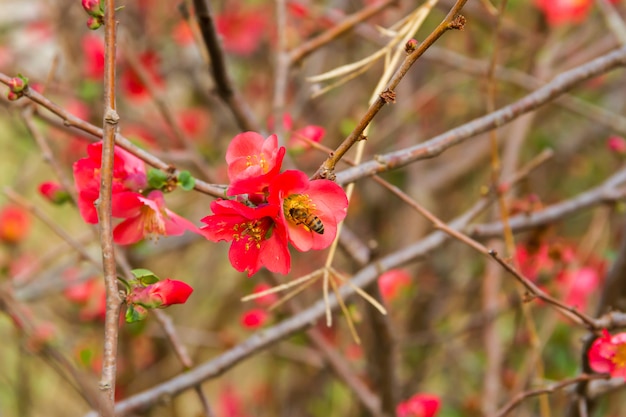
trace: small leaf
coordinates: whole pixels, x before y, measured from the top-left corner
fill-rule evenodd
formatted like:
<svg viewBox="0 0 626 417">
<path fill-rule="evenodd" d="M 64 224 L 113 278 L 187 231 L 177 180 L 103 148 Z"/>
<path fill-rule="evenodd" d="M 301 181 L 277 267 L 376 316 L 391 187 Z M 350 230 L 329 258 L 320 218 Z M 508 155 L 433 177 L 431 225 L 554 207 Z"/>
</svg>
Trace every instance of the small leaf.
<svg viewBox="0 0 626 417">
<path fill-rule="evenodd" d="M 160 170 L 152 168 L 148 170 L 147 177 L 148 183 L 151 188 L 158 189 L 162 189 L 167 183 L 168 178 L 168 174 Z"/>
<path fill-rule="evenodd" d="M 147 269 L 139 268 L 140 269 L 135 269 L 131 271 L 132 273 L 137 279 L 140 282 L 145 286 L 156 283 L 160 279 L 152 271 Z"/>
<path fill-rule="evenodd" d="M 178 176 L 178 182 L 180 185 L 184 190 L 189 191 L 193 189 L 195 185 L 195 180 L 188 171 L 181 171 Z"/>
<path fill-rule="evenodd" d="M 128 305 L 126 312 L 125 319 L 126 323 L 131 323 L 135 322 L 140 321 L 146 318 L 148 312 L 145 308 L 138 305 Z"/>
</svg>

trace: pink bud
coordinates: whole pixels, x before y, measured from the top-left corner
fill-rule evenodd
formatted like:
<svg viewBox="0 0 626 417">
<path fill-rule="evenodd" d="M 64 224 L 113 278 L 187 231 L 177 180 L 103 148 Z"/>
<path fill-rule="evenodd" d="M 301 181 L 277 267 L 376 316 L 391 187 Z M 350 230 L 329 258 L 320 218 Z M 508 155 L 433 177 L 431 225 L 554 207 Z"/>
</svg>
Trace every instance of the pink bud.
<svg viewBox="0 0 626 417">
<path fill-rule="evenodd" d="M 86 23 L 87 27 L 91 30 L 96 30 L 102 26 L 103 22 L 101 17 L 96 17 L 90 16 L 87 21 Z"/>
<path fill-rule="evenodd" d="M 616 153 L 621 155 L 626 154 L 626 141 L 624 138 L 617 136 L 611 136 L 607 141 L 607 146 L 609 150 Z"/>
<path fill-rule="evenodd" d="M 91 16 L 96 17 L 100 17 L 104 16 L 103 8 L 101 6 L 100 0 L 82 0 L 81 2 L 82 6 L 87 13 Z"/>
<path fill-rule="evenodd" d="M 12 91 L 9 91 L 7 95 L 7 99 L 10 101 L 15 101 L 22 97 L 22 95 L 21 93 L 19 94 Z"/>
<path fill-rule="evenodd" d="M 18 93 L 22 91 L 26 87 L 26 83 L 24 79 L 21 77 L 13 77 L 9 82 L 9 86 L 13 92 Z"/>
<path fill-rule="evenodd" d="M 69 200 L 69 194 L 65 191 L 61 185 L 55 182 L 45 182 L 39 185 L 39 191 L 42 196 L 54 204 L 61 204 Z"/>
<path fill-rule="evenodd" d="M 409 54 L 416 50 L 416 49 L 419 44 L 419 42 L 418 41 L 414 39 L 409 39 L 405 45 L 405 51 L 408 55 Z"/>
</svg>

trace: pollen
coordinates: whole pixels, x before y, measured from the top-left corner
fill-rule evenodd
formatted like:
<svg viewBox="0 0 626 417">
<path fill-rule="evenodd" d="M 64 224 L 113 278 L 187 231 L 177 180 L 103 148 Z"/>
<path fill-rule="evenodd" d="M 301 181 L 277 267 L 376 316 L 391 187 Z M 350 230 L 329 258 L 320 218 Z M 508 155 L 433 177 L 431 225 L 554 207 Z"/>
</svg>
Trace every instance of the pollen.
<svg viewBox="0 0 626 417">
<path fill-rule="evenodd" d="M 250 221 L 234 225 L 232 229 L 236 232 L 233 235 L 234 240 L 238 241 L 244 238 L 245 242 L 245 251 L 247 251 L 254 247 L 254 248 L 259 249 L 261 248 L 261 243 L 264 239 L 267 231 L 267 227 L 262 220 L 252 220 Z"/>
<path fill-rule="evenodd" d="M 246 166 L 248 167 L 255 166 L 259 166 L 261 169 L 263 173 L 267 173 L 269 169 L 269 165 L 265 154 L 263 153 L 262 153 L 258 155 L 254 154 L 255 155 L 248 155 L 246 158 Z"/>
<path fill-rule="evenodd" d="M 613 355 L 612 361 L 617 367 L 622 368 L 626 367 L 626 345 L 624 344 L 620 344 L 616 346 L 616 349 L 614 357 Z"/>
</svg>

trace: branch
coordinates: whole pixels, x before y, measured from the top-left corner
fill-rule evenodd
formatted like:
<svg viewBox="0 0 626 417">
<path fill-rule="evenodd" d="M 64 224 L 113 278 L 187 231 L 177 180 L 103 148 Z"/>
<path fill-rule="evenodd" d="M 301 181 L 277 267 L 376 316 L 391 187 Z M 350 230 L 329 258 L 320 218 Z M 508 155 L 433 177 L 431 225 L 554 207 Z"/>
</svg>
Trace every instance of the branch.
<svg viewBox="0 0 626 417">
<path fill-rule="evenodd" d="M 337 174 L 336 181 L 341 184 L 349 183 L 361 178 L 400 167 L 416 161 L 435 157 L 451 147 L 479 134 L 504 125 L 522 115 L 551 101 L 582 82 L 622 66 L 626 66 L 626 46 L 566 72 L 561 73 L 550 82 L 519 100 L 501 109 L 448 131 L 418 145 L 379 156 L 356 167 L 347 169 Z"/>
<path fill-rule="evenodd" d="M 104 341 L 101 379 L 99 385 L 105 397 L 106 408 L 100 412 L 106 416 L 113 416 L 112 408 L 115 402 L 114 398 L 116 377 L 117 353 L 119 316 L 121 304 L 117 281 L 117 274 L 113 242 L 112 221 L 112 186 L 114 163 L 115 138 L 119 117 L 116 111 L 115 82 L 116 35 L 117 23 L 115 19 L 115 0 L 105 0 L 105 44 L 103 142 L 102 152 L 100 194 L 95 203 L 97 209 L 99 222 L 100 240 L 102 251 L 102 262 L 106 292 L 106 312 L 104 328 Z"/>
<path fill-rule="evenodd" d="M 396 88 L 412 66 L 423 53 L 438 39 L 447 31 L 458 27 L 453 23 L 461 9 L 467 0 L 458 0 L 445 18 L 425 40 L 411 53 L 407 56 L 376 101 L 370 106 L 368 110 L 351 133 L 327 159 L 317 171 L 314 178 L 334 178 L 334 170 L 337 163 L 354 144 L 361 140 L 365 139 L 363 133 L 367 127 L 385 104 L 395 101 L 395 90 Z M 464 19 L 459 19 L 459 24 L 464 23 Z"/>
<path fill-rule="evenodd" d="M 248 106 L 234 86 L 228 74 L 226 66 L 226 61 L 215 25 L 209 0 L 193 0 L 194 7 L 197 21 L 201 30 L 204 42 L 210 57 L 212 74 L 216 85 L 217 94 L 224 102 L 228 106 L 236 120 L 239 127 L 242 131 L 261 131 L 260 125 L 254 118 L 252 113 Z"/>
</svg>

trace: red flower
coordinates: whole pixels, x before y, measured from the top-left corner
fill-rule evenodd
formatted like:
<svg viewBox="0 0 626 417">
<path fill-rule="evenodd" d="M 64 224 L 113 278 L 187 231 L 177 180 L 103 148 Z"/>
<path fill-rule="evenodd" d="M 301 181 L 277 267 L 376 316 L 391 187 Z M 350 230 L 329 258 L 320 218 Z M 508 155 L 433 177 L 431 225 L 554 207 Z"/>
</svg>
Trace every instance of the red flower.
<svg viewBox="0 0 626 417">
<path fill-rule="evenodd" d="M 104 64 L 105 46 L 102 37 L 95 34 L 89 34 L 84 36 L 81 43 L 82 51 L 84 58 L 84 67 L 83 71 L 86 77 L 91 80 L 101 80 L 104 75 Z"/>
<path fill-rule="evenodd" d="M 241 325 L 245 328 L 252 330 L 258 328 L 262 326 L 268 321 L 269 315 L 266 310 L 260 309 L 253 309 L 251 310 L 245 311 L 241 317 Z"/>
<path fill-rule="evenodd" d="M 0 209 L 0 240 L 4 242 L 14 244 L 24 240 L 30 231 L 31 219 L 25 209 L 18 206 L 9 205 Z"/>
<path fill-rule="evenodd" d="M 302 171 L 288 170 L 276 177 L 272 182 L 269 188 L 269 203 L 281 208 L 279 212 L 278 222 L 283 224 L 287 230 L 288 237 L 293 246 L 300 251 L 323 249 L 329 246 L 333 241 L 336 235 L 338 223 L 346 217 L 348 201 L 344 190 L 337 184 L 329 180 L 319 180 L 309 181 L 307 177 Z"/>
<path fill-rule="evenodd" d="M 558 25 L 566 23 L 579 23 L 586 19 L 593 5 L 593 0 L 535 0 L 536 5 L 544 14 L 549 25 Z M 615 3 L 620 0 L 611 0 Z"/>
<path fill-rule="evenodd" d="M 240 55 L 248 55 L 257 50 L 265 33 L 267 32 L 267 19 L 264 13 L 258 10 L 244 10 L 236 6 L 226 10 L 216 16 L 216 27 L 222 38 L 223 45 L 225 50 Z"/>
<path fill-rule="evenodd" d="M 623 377 L 626 381 L 626 333 L 622 332 L 612 336 L 607 330 L 603 330 L 603 335 L 594 341 L 588 353 L 589 366 L 596 372 L 604 373 L 608 373 L 613 377 Z"/>
<path fill-rule="evenodd" d="M 271 293 L 254 299 L 254 301 L 258 306 L 263 307 L 268 307 L 278 301 L 278 297 L 276 293 Z M 272 288 L 271 286 L 265 283 L 260 283 L 254 286 L 253 293 L 256 294 L 261 293 L 268 290 Z"/>
<path fill-rule="evenodd" d="M 130 68 L 128 68 L 123 73 L 120 80 L 122 89 L 127 95 L 129 99 L 141 100 L 148 96 L 148 91 L 137 73 Z M 163 79 L 158 71 L 159 59 L 158 55 L 154 52 L 148 51 L 139 56 L 140 65 L 142 65 L 149 77 L 152 84 L 158 87 L 162 87 L 164 83 Z"/>
<path fill-rule="evenodd" d="M 587 266 L 571 271 L 566 271 L 558 276 L 558 282 L 563 285 L 565 296 L 565 303 L 585 312 L 589 299 L 596 293 L 601 282 L 601 277 L 599 271 L 594 267 Z"/>
<path fill-rule="evenodd" d="M 288 250 L 286 232 L 282 224 L 273 222 L 278 213 L 278 206 L 265 205 L 254 209 L 236 201 L 226 200 L 216 200 L 211 203 L 211 208 L 214 214 L 201 219 L 207 225 L 202 228 L 205 237 L 213 242 L 224 241 L 232 241 L 229 253 L 229 259 L 234 268 L 241 272 L 246 271 L 250 277 L 264 265 L 269 271 L 285 274 L 289 272 L 290 266 L 290 255 Z"/>
<path fill-rule="evenodd" d="M 97 320 L 104 321 L 106 313 L 106 292 L 103 280 L 98 278 L 94 278 L 89 280 L 73 284 L 67 287 L 64 292 L 66 298 L 81 307 L 78 318 L 82 321 L 90 321 Z M 69 280 L 75 279 L 72 275 Z"/>
<path fill-rule="evenodd" d="M 197 227 L 189 221 L 166 208 L 162 191 L 153 191 L 145 197 L 137 193 L 122 193 L 118 196 L 117 205 L 113 207 L 113 216 L 127 219 L 115 227 L 113 234 L 114 240 L 117 244 L 126 245 L 141 241 L 144 237 L 155 238 L 162 236 L 174 236 L 181 235 L 187 230 L 195 232 L 199 232 Z"/>
<path fill-rule="evenodd" d="M 437 413 L 440 407 L 441 402 L 438 396 L 430 394 L 416 394 L 406 401 L 399 404 L 396 409 L 396 413 L 398 417 L 434 417 Z"/>
<path fill-rule="evenodd" d="M 88 145 L 87 149 L 88 157 L 78 160 L 73 166 L 73 170 L 76 189 L 78 193 L 78 207 L 81 215 L 87 223 L 96 224 L 98 220 L 97 213 L 94 203 L 99 196 L 100 184 L 100 175 L 102 151 L 102 141 Z M 144 162 L 119 147 L 115 147 L 114 156 L 113 187 L 113 210 L 119 203 L 120 194 L 129 191 L 137 191 L 144 188 L 147 182 Z"/>
<path fill-rule="evenodd" d="M 315 125 L 309 125 L 304 127 L 293 132 L 288 141 L 288 146 L 291 151 L 300 152 L 310 148 L 311 144 L 302 138 L 306 138 L 313 142 L 320 142 L 325 134 L 325 130 L 323 127 Z"/>
<path fill-rule="evenodd" d="M 184 282 L 170 279 L 169 278 L 144 287 L 137 287 L 128 295 L 127 300 L 128 304 L 138 304 L 147 308 L 163 308 L 175 304 L 184 304 L 187 300 L 193 291 L 193 288 Z"/>
<path fill-rule="evenodd" d="M 608 149 L 617 154 L 622 155 L 626 154 L 626 141 L 624 138 L 617 136 L 611 136 L 607 141 L 607 145 Z"/>
<path fill-rule="evenodd" d="M 411 285 L 411 277 L 407 271 L 400 269 L 393 269 L 384 273 L 379 277 L 378 282 L 379 287 L 382 297 L 385 301 L 392 301 L 398 297 L 405 289 Z"/>
<path fill-rule="evenodd" d="M 226 153 L 226 161 L 228 165 L 228 174 L 231 184 L 228 190 L 228 195 L 261 193 L 266 189 L 273 178 L 279 173 L 285 153 L 285 147 L 278 147 L 278 140 L 276 135 L 272 135 L 265 139 L 257 132 L 244 132 L 234 137 L 229 146 Z"/>
</svg>

